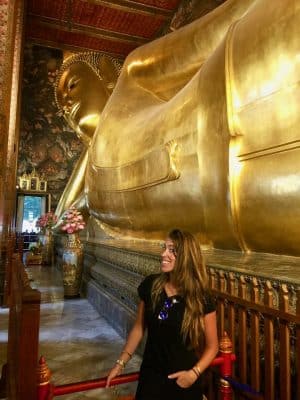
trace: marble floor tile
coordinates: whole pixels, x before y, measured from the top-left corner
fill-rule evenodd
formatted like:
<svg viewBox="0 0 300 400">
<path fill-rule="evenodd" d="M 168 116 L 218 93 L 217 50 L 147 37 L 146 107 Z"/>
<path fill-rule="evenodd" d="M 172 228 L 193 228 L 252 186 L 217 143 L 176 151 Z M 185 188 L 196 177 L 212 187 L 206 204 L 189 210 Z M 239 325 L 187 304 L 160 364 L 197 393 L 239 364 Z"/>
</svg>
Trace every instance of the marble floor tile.
<svg viewBox="0 0 300 400">
<path fill-rule="evenodd" d="M 32 287 L 36 288 L 41 291 L 42 297 L 41 312 L 39 353 L 44 356 L 52 374 L 52 381 L 57 385 L 105 377 L 119 355 L 124 343 L 124 341 L 110 325 L 108 321 L 101 317 L 89 302 L 84 298 L 64 299 L 61 272 L 54 267 L 38 266 L 27 268 Z M 115 390 L 110 389 L 99 389 L 60 396 L 56 398 L 72 400 L 96 399 L 101 400 L 116 400 Z M 7 309 L 0 309 L 0 359 L 1 365 L 6 357 L 5 343 L 7 339 L 6 329 L 7 323 Z M 141 360 L 138 355 L 134 355 L 126 368 L 126 373 L 138 371 Z M 118 390 L 122 395 L 133 394 L 137 383 L 118 385 Z"/>
<path fill-rule="evenodd" d="M 8 334 L 7 336 L 8 318 L 8 309 L 6 308 L 1 308 L 0 306 L 0 368 L 2 369 L 3 364 L 6 362 L 7 356 L 7 342 Z"/>
</svg>

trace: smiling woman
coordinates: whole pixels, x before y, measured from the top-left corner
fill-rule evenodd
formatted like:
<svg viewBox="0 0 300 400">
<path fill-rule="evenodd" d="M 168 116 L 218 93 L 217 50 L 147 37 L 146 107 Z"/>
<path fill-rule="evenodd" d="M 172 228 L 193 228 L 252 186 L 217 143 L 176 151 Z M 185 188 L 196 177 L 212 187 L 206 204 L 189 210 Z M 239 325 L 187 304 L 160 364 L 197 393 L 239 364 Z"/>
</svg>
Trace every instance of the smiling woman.
<svg viewBox="0 0 300 400">
<path fill-rule="evenodd" d="M 136 395 L 136 400 L 162 400 L 166 399 L 179 400 L 192 400 L 201 399 L 205 377 L 203 373 L 217 353 L 218 346 L 215 305 L 209 293 L 205 266 L 203 262 L 199 242 L 188 232 L 175 229 L 168 234 L 161 257 L 161 273 L 147 276 L 138 288 L 140 299 L 136 321 L 120 356 L 108 377 L 107 387 L 115 376 L 119 375 L 132 355 L 143 336 L 145 329 L 148 331 L 147 340 L 140 372 L 139 382 Z"/>
<path fill-rule="evenodd" d="M 175 265 L 176 257 L 176 250 L 175 245 L 171 239 L 167 239 L 165 243 L 162 247 L 163 253 L 162 252 L 161 268 L 162 272 L 170 272 L 174 269 Z"/>
</svg>

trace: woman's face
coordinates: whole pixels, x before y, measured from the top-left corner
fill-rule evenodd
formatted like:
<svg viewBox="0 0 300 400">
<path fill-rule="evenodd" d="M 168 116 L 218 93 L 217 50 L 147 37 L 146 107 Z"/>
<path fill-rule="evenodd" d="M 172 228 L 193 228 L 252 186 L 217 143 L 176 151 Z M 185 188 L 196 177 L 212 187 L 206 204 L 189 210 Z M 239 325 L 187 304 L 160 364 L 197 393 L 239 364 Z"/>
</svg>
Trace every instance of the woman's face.
<svg viewBox="0 0 300 400">
<path fill-rule="evenodd" d="M 93 136 L 101 114 L 104 107 L 109 97 L 109 93 L 104 84 L 93 70 L 85 63 L 78 62 L 71 65 L 61 76 L 57 89 L 57 99 L 63 111 L 63 115 L 67 122 L 85 142 L 90 140 Z"/>
<path fill-rule="evenodd" d="M 161 256 L 161 271 L 164 272 L 170 272 L 174 269 L 176 260 L 176 256 L 175 247 L 173 242 L 171 239 L 167 238 L 163 246 L 163 250 Z"/>
</svg>

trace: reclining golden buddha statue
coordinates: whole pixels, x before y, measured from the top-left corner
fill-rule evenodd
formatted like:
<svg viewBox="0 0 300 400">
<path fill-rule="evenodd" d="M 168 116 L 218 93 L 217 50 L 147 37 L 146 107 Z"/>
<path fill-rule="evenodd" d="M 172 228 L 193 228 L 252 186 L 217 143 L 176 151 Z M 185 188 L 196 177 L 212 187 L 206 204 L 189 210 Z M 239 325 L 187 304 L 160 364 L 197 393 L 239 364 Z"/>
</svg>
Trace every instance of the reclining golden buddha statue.
<svg viewBox="0 0 300 400">
<path fill-rule="evenodd" d="M 194 232 L 202 242 L 217 248 L 300 255 L 300 152 L 299 147 L 300 105 L 300 2 L 293 0 L 228 0 L 209 14 L 174 32 L 134 50 L 127 58 L 118 77 L 112 60 L 107 59 L 97 72 L 87 53 L 85 61 L 67 60 L 57 81 L 56 94 L 58 105 L 65 113 L 65 117 L 87 144 L 87 150 L 69 182 L 58 208 L 58 214 L 79 198 L 83 199 L 91 216 L 101 223 L 102 227 L 117 235 L 147 239 L 160 239 L 174 226 Z"/>
</svg>

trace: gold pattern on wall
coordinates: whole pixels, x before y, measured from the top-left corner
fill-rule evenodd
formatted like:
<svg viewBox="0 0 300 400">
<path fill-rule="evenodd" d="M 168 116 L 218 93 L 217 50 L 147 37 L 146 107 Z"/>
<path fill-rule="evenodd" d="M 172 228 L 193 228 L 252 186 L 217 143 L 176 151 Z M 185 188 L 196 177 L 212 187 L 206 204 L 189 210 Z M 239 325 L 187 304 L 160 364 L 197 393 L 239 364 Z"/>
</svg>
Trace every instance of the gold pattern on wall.
<svg viewBox="0 0 300 400">
<path fill-rule="evenodd" d="M 159 272 L 159 267 L 160 263 L 158 255 L 148 254 L 141 252 L 133 251 L 103 244 L 102 243 L 100 247 L 97 243 L 88 242 L 84 242 L 85 246 L 85 252 L 88 254 L 94 254 L 99 259 L 111 265 L 115 265 L 120 267 L 125 270 L 145 276 L 151 274 Z"/>
</svg>

